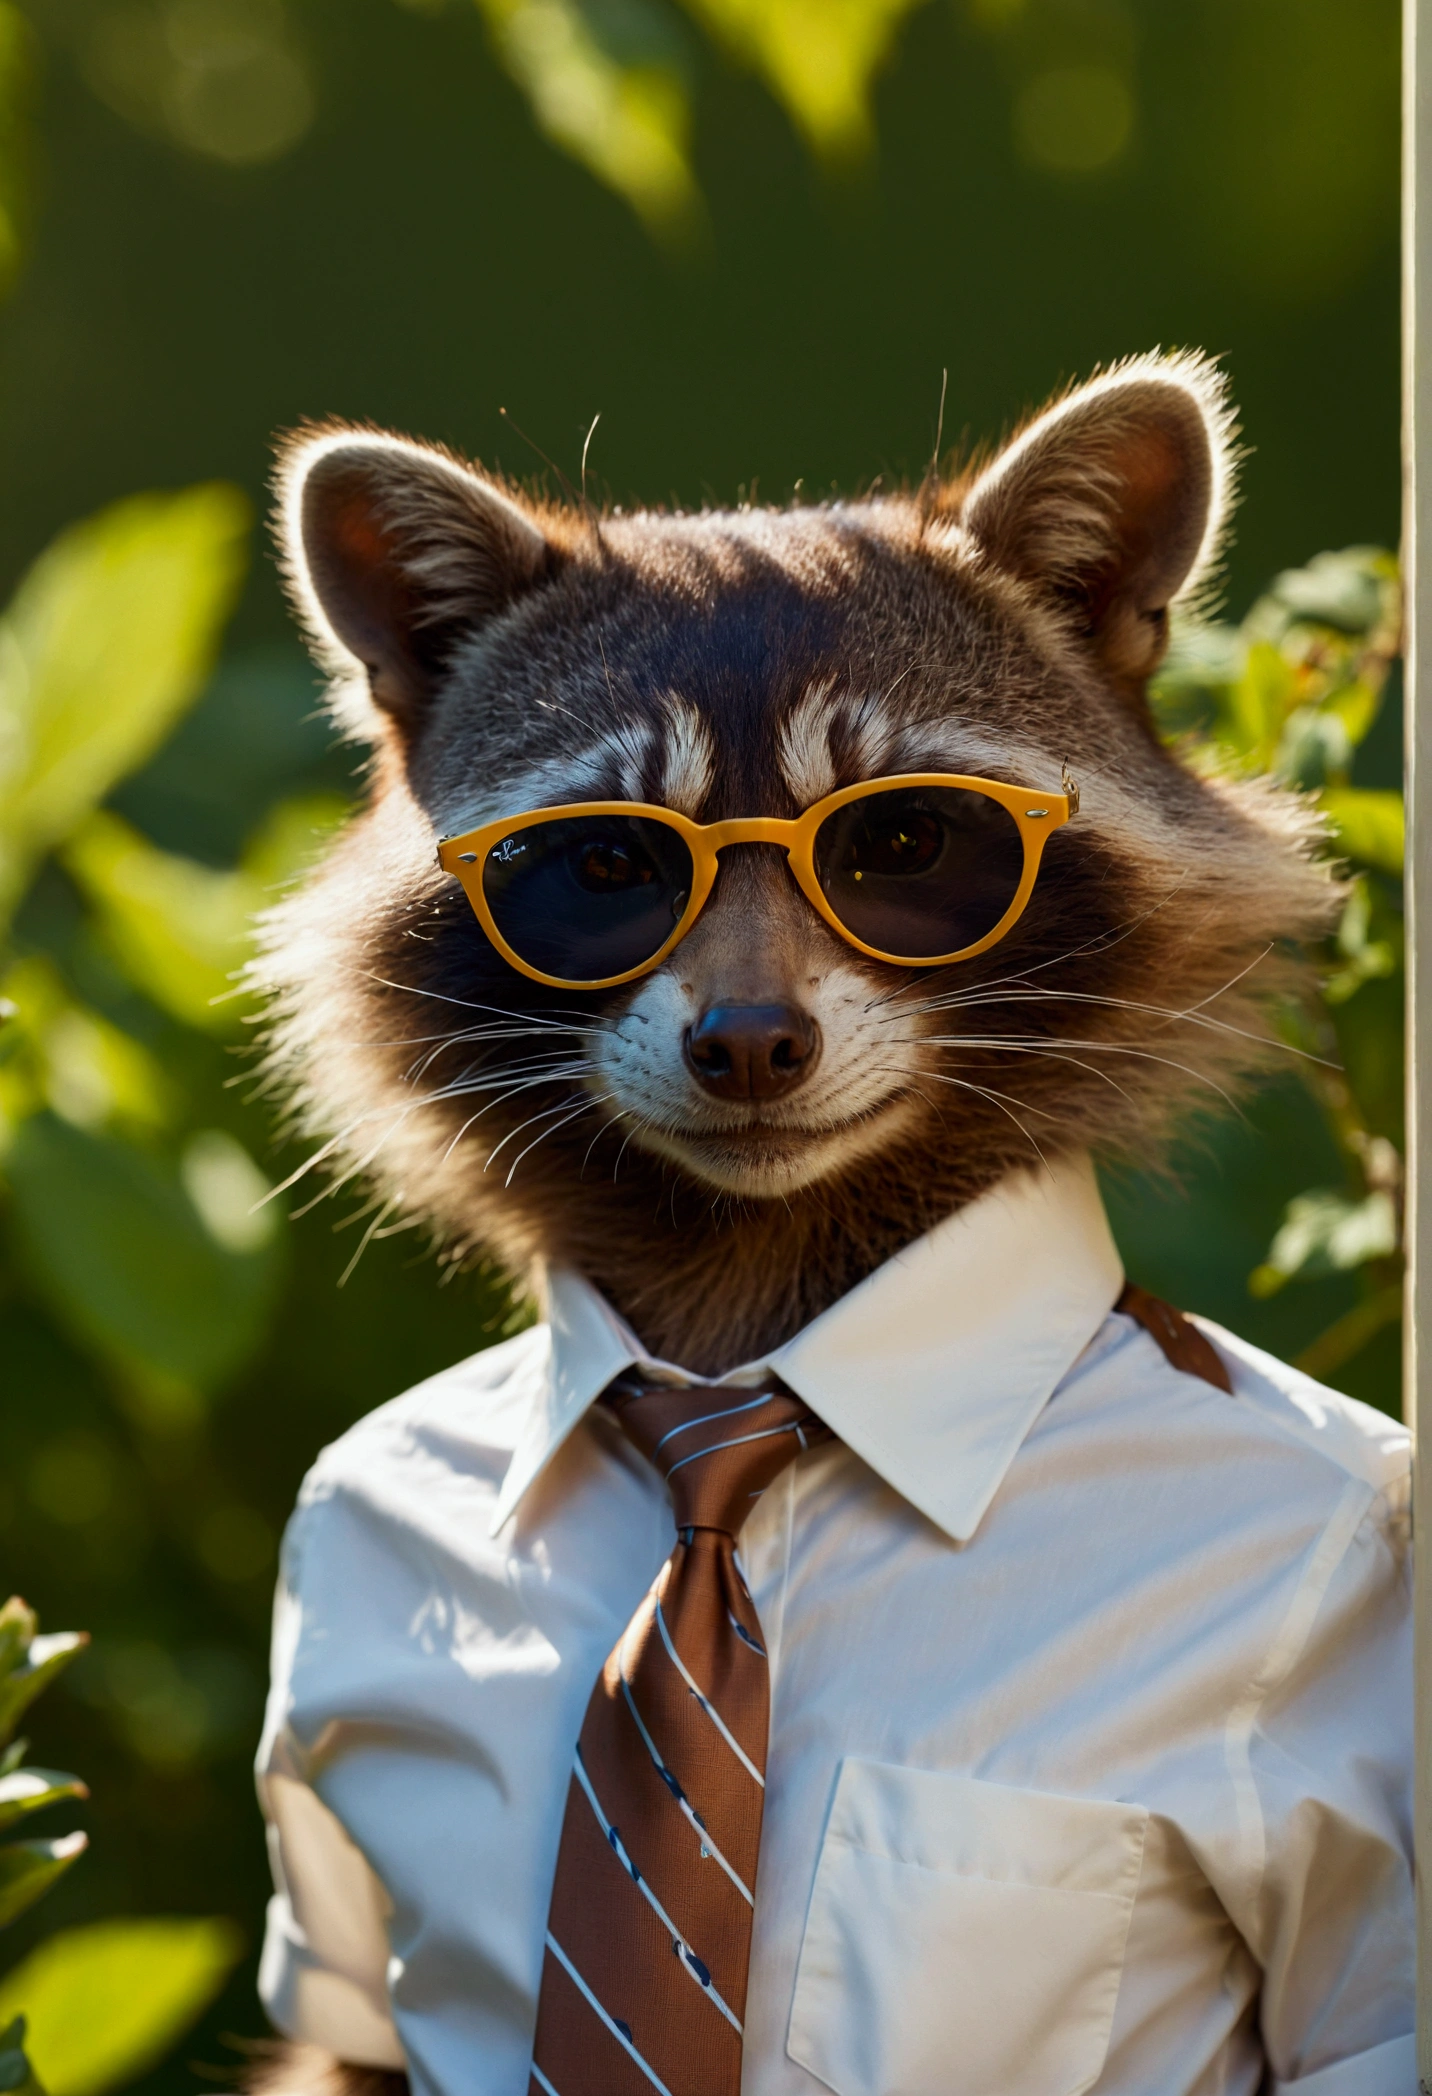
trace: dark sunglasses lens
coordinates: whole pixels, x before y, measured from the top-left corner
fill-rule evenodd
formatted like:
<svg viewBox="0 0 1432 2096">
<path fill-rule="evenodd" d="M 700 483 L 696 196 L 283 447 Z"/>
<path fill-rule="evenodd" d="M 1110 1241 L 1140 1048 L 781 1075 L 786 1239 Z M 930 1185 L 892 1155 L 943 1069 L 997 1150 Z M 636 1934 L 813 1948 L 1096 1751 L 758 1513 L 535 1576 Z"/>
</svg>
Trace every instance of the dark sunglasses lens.
<svg viewBox="0 0 1432 2096">
<path fill-rule="evenodd" d="M 836 917 L 858 940 L 882 953 L 908 959 L 933 958 L 972 946 L 992 932 L 1013 901 L 1024 871 L 1024 844 L 1015 818 L 994 798 L 960 787 L 893 789 L 846 803 L 822 823 L 815 841 L 815 863 L 820 884 Z"/>
<path fill-rule="evenodd" d="M 677 831 L 649 817 L 598 815 L 555 819 L 516 830 L 489 850 L 483 870 L 483 891 L 496 926 L 514 953 L 540 972 L 573 982 L 595 982 L 641 967 L 661 949 L 684 912 L 692 886 L 693 860 Z"/>
</svg>

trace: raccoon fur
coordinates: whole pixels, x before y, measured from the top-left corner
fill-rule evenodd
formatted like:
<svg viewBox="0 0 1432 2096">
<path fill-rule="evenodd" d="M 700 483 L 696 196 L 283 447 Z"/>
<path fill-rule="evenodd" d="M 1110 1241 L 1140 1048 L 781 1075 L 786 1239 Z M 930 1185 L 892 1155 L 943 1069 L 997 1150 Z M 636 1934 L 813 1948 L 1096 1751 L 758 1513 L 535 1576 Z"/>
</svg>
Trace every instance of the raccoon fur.
<svg viewBox="0 0 1432 2096">
<path fill-rule="evenodd" d="M 585 1272 L 660 1356 L 713 1375 L 784 1341 L 886 1259 L 1014 1168 L 1076 1148 L 1149 1162 L 1192 1101 L 1216 1099 L 1267 1055 L 1266 1001 L 1293 981 L 1294 945 L 1325 930 L 1339 892 L 1307 806 L 1268 782 L 1191 770 L 1154 732 L 1145 689 L 1166 648 L 1170 613 L 1207 592 L 1231 508 L 1234 434 L 1221 373 L 1199 355 L 1134 358 L 1058 398 L 983 464 L 905 492 L 777 508 L 632 514 L 536 499 L 439 448 L 336 424 L 298 432 L 282 452 L 279 525 L 294 599 L 332 684 L 336 719 L 373 748 L 368 803 L 300 887 L 269 916 L 256 975 L 272 1009 L 271 1072 L 337 1183 L 365 1185 L 385 1222 L 427 1225 L 450 1261 L 492 1256 L 538 1296 L 549 1262 Z M 655 972 L 603 992 L 544 988 L 504 962 L 433 855 L 436 840 L 533 807 L 604 797 L 663 803 L 697 819 L 796 814 L 837 787 L 898 772 L 960 772 L 1056 791 L 1066 765 L 1082 796 L 1077 817 L 1051 835 L 1029 907 L 1000 945 L 953 967 L 899 968 L 865 957 L 817 917 L 771 845 L 731 851 L 698 924 Z M 689 1051 L 703 1013 L 752 1006 L 789 1013 L 800 1069 L 769 1096 L 712 1085 Z M 373 2095 L 378 2077 L 299 2047 L 262 2069 L 264 2096 Z"/>
</svg>

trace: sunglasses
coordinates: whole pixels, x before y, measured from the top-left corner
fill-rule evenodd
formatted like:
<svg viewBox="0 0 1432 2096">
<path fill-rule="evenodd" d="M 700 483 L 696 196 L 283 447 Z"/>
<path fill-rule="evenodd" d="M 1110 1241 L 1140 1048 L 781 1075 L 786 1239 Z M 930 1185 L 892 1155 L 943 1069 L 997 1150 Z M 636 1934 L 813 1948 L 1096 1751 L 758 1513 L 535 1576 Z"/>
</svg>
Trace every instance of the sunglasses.
<svg viewBox="0 0 1432 2096">
<path fill-rule="evenodd" d="M 1079 791 L 1065 766 L 1058 795 L 963 775 L 907 774 L 865 782 L 828 795 L 793 820 L 759 817 L 701 825 L 666 807 L 626 801 L 596 801 L 531 811 L 440 841 L 437 863 L 459 880 L 487 937 L 508 962 L 532 979 L 559 988 L 598 989 L 620 985 L 656 968 L 692 928 L 715 883 L 720 852 L 737 844 L 772 844 L 784 848 L 792 875 L 815 910 L 843 940 L 873 959 L 900 966 L 933 967 L 978 955 L 1002 939 L 1019 919 L 1033 890 L 1046 837 L 1078 811 Z"/>
</svg>

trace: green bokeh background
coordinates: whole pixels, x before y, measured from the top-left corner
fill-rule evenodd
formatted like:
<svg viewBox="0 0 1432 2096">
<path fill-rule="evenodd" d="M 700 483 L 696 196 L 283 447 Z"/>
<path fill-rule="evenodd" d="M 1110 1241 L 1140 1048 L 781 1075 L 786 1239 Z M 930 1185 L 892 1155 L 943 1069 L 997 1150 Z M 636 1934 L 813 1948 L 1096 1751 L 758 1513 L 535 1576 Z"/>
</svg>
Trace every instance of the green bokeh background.
<svg viewBox="0 0 1432 2096">
<path fill-rule="evenodd" d="M 135 489 L 230 478 L 263 510 L 272 435 L 306 418 L 344 414 L 440 439 L 525 476 L 544 469 L 500 410 L 573 477 L 594 413 L 593 476 L 613 501 L 735 502 L 921 473 L 948 371 L 947 439 L 992 437 L 1069 377 L 1153 344 L 1199 344 L 1227 358 L 1249 448 L 1227 599 L 1237 616 L 1274 572 L 1329 546 L 1396 542 L 1398 527 L 1397 0 L 925 0 L 903 16 L 873 87 L 874 151 L 831 164 L 812 152 L 764 80 L 677 4 L 591 8 L 606 40 L 667 50 L 688 94 L 702 214 L 682 242 L 656 240 L 623 199 L 546 139 L 493 43 L 494 8 L 372 0 L 289 0 L 281 21 L 312 93 L 311 122 L 269 159 L 236 166 L 117 111 L 93 89 L 95 39 L 130 0 L 33 0 L 34 122 L 20 278 L 0 316 L 0 588 L 5 594 L 58 528 Z M 286 1227 L 266 1336 L 196 1417 L 162 1426 L 125 1398 L 17 1268 L 0 1308 L 5 1463 L 0 1478 L 0 1575 L 55 1627 L 85 1625 L 97 1638 L 34 1721 L 39 1758 L 86 1774 L 93 1852 L 6 1948 L 74 1919 L 146 1911 L 232 1914 L 256 1953 L 268 1880 L 248 1771 L 259 1720 L 275 1542 L 305 1466 L 351 1418 L 494 1336 L 510 1308 L 494 1285 L 469 1275 L 443 1286 L 410 1237 L 373 1245 L 340 1290 L 355 1238 L 323 1207 Z M 1293 1193 L 1343 1176 L 1316 1107 L 1290 1078 L 1231 1120 L 1194 1130 L 1171 1181 L 1119 1174 L 1110 1201 L 1133 1276 L 1289 1355 L 1355 1298 L 1351 1279 L 1296 1285 L 1256 1303 L 1246 1287 Z M 288 626 L 271 560 L 258 553 L 211 689 L 172 741 L 113 801 L 159 846 L 227 867 L 278 797 L 354 789 L 354 754 L 334 746 Z M 86 994 L 146 1039 L 213 1126 L 234 1132 L 274 1178 L 292 1165 L 225 1044 L 146 1010 L 89 940 L 73 888 L 52 867 L 26 901 L 22 936 L 63 956 Z M 146 2090 L 194 2089 L 193 2062 L 231 2076 L 224 2036 L 261 2033 L 250 1964 Z M 1397 1337 L 1389 1330 L 1347 1366 L 1345 1388 L 1397 1409 Z M 1360 784 L 1398 782 L 1396 702 L 1359 756 Z M 1096 75 L 1125 95 L 1101 152 Z"/>
</svg>

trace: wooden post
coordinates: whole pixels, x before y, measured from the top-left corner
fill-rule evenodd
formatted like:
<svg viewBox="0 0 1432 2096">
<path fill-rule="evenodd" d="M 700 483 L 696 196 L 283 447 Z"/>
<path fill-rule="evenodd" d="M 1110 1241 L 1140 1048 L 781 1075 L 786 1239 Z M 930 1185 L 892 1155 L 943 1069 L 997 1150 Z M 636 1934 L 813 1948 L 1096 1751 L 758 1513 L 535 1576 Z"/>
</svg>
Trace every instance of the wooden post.
<svg viewBox="0 0 1432 2096">
<path fill-rule="evenodd" d="M 1407 1294 L 1405 1328 L 1405 1410 L 1416 1439 L 1414 1486 L 1417 1747 L 1414 1823 L 1418 1859 L 1418 2068 L 1422 2096 L 1432 2093 L 1432 1112 L 1424 1141 L 1418 1108 L 1418 1074 L 1424 1055 L 1432 1057 L 1432 951 L 1418 950 L 1432 935 L 1432 256 L 1424 252 L 1432 233 L 1432 21 L 1419 36 L 1421 0 L 1404 0 L 1404 132 L 1403 249 L 1404 285 L 1404 564 L 1407 609 L 1405 699 L 1407 854 Z M 1418 1313 L 1425 1308 L 1430 1319 L 1424 1335 Z"/>
</svg>

